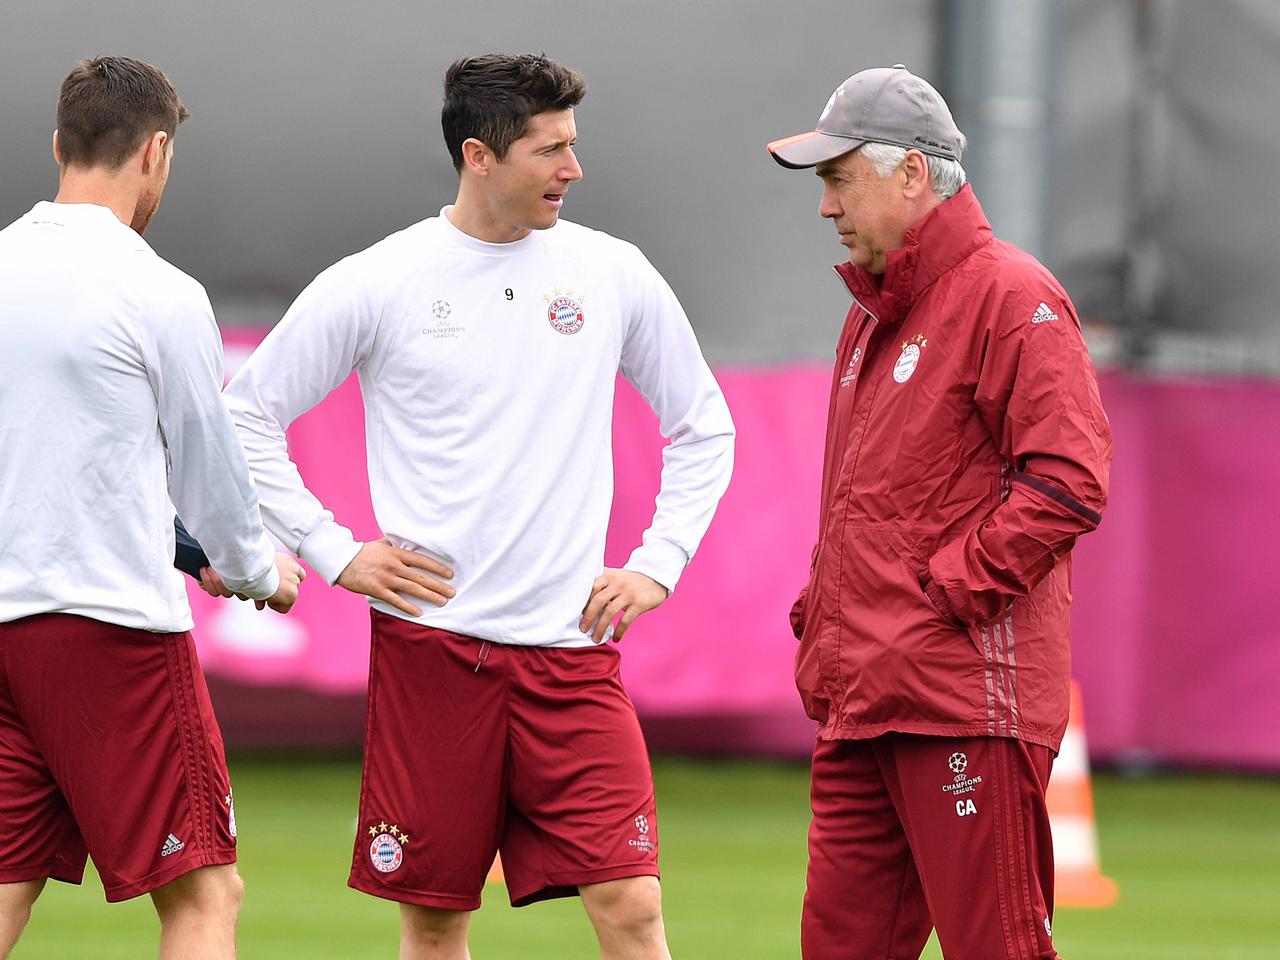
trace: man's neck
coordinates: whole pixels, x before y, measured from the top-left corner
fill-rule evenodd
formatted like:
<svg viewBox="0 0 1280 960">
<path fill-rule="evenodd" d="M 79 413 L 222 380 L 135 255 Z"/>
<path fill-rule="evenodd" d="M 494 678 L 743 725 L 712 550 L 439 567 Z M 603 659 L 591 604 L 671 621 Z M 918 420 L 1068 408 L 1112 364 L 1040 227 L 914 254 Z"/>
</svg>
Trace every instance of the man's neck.
<svg viewBox="0 0 1280 960">
<path fill-rule="evenodd" d="M 139 200 L 139 192 L 129 179 L 114 171 L 109 171 L 99 168 L 85 168 L 65 167 L 62 172 L 58 193 L 54 199 L 54 203 L 77 204 L 92 204 L 108 208 L 126 226 L 131 225 Z"/>
<path fill-rule="evenodd" d="M 460 188 L 454 204 L 448 212 L 447 217 L 453 226 L 472 237 L 488 243 L 508 243 L 523 239 L 532 232 L 528 227 L 518 228 L 502 220 L 479 193 L 468 189 L 465 180 Z"/>
</svg>

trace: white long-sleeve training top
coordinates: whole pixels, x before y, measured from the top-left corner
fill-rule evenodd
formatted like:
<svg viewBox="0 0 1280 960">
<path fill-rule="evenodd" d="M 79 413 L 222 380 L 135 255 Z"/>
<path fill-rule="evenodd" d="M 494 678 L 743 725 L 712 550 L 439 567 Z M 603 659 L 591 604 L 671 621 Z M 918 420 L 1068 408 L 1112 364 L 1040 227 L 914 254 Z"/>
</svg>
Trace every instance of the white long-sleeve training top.
<svg viewBox="0 0 1280 960">
<path fill-rule="evenodd" d="M 392 544 L 438 558 L 454 569 L 457 594 L 442 609 L 417 601 L 425 624 L 496 642 L 557 647 L 590 644 L 577 625 L 602 564 L 613 491 L 611 429 L 615 380 L 620 368 L 657 413 L 666 445 L 655 519 L 626 565 L 673 589 L 707 528 L 733 468 L 733 425 L 725 401 L 673 292 L 636 246 L 564 220 L 510 244 L 478 241 L 451 225 L 445 211 L 329 267 L 310 284 L 225 390 L 260 494 L 268 529 L 333 584 L 360 546 L 308 490 L 288 456 L 284 430 L 357 370 L 364 400 L 369 481 L 377 522 Z M 344 457 L 344 438 L 334 437 L 330 456 Z M 375 601 L 377 609 L 410 619 L 391 606 Z"/>
<path fill-rule="evenodd" d="M 75 614 L 132 628 L 172 633 L 192 629 L 192 618 L 181 575 L 174 568 L 174 505 L 229 587 L 256 598 L 271 597 L 280 581 L 241 447 L 221 397 L 222 344 L 202 285 L 156 255 L 143 239 L 102 205 L 42 202 L 0 233 L 0 623 L 50 611 Z"/>
</svg>

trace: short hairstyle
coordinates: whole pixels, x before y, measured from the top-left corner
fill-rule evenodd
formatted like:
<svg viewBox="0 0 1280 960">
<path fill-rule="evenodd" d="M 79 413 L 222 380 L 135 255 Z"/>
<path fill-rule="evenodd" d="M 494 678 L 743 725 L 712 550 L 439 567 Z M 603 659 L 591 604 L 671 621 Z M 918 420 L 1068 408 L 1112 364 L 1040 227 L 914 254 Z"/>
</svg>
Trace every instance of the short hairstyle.
<svg viewBox="0 0 1280 960">
<path fill-rule="evenodd" d="M 444 101 L 441 120 L 445 142 L 456 170 L 460 172 L 463 165 L 462 143 L 473 137 L 483 143 L 500 159 L 506 156 L 512 144 L 526 134 L 531 119 L 540 113 L 569 109 L 579 104 L 586 94 L 586 82 L 581 73 L 539 54 L 491 54 L 457 59 L 447 70 L 444 80 Z"/>
<path fill-rule="evenodd" d="M 966 182 L 966 174 L 959 160 L 947 159 L 929 154 L 925 155 L 930 178 L 930 186 L 940 200 L 947 200 L 959 192 Z M 886 177 L 903 162 L 908 152 L 906 147 L 874 141 L 866 143 L 858 149 L 872 165 L 879 177 Z M 963 151 L 967 143 L 962 133 L 959 150 Z"/>
<path fill-rule="evenodd" d="M 98 57 L 81 61 L 62 82 L 57 111 L 58 146 L 62 164 L 75 166 L 120 168 L 154 132 L 163 131 L 173 137 L 177 127 L 190 116 L 169 79 L 157 68 L 141 61 L 122 57 Z"/>
</svg>

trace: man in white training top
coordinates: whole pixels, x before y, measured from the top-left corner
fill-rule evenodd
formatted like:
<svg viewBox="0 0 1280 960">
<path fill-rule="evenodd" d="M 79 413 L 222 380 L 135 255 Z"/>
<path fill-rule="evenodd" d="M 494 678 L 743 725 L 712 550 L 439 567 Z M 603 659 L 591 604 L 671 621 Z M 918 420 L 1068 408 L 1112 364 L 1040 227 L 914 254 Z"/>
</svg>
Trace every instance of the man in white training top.
<svg viewBox="0 0 1280 960">
<path fill-rule="evenodd" d="M 141 236 L 160 202 L 170 167 L 175 131 L 188 114 L 164 73 L 147 64 L 121 57 L 101 57 L 80 63 L 61 85 L 54 150 L 61 174 L 56 201 L 42 202 L 0 233 L 0 955 L 7 957 L 48 877 L 77 884 L 91 854 L 110 902 L 151 893 L 162 925 L 160 957 L 191 960 L 231 959 L 241 886 L 235 867 L 235 819 L 222 742 L 190 635 L 192 618 L 181 576 L 175 570 L 175 503 L 232 590 L 286 612 L 295 601 L 302 570 L 291 557 L 276 554 L 265 532 L 238 438 L 222 402 L 221 341 L 202 285 L 157 256 Z"/>
<path fill-rule="evenodd" d="M 402 903 L 402 958 L 465 958 L 468 922 L 497 849 L 514 905 L 580 893 L 606 958 L 667 958 L 657 867 L 658 832 L 650 766 L 633 707 L 620 683 L 618 651 L 604 643 L 667 598 L 703 536 L 731 473 L 734 425 L 674 293 L 635 246 L 558 218 L 567 190 L 583 175 L 574 154 L 574 108 L 586 91 L 581 74 L 540 56 L 493 55 L 456 61 L 446 73 L 442 128 L 461 181 L 455 204 L 322 272 L 226 388 L 271 530 L 330 582 L 374 599 L 365 764 L 351 886 Z M 307 491 L 285 448 L 285 427 L 344 381 L 355 369 L 364 397 L 371 496 L 384 540 L 361 544 Z M 654 521 L 622 570 L 602 567 L 612 495 L 611 423 L 616 375 L 620 371 L 643 392 L 668 439 Z"/>
</svg>

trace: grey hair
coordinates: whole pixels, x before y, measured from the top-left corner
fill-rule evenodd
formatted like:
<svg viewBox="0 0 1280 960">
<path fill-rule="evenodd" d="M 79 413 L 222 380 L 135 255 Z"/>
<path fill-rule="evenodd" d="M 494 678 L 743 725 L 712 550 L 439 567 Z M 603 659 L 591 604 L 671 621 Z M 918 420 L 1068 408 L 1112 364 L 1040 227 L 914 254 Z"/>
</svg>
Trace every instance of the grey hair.
<svg viewBox="0 0 1280 960">
<path fill-rule="evenodd" d="M 925 154 L 929 171 L 931 187 L 942 201 L 951 198 L 965 185 L 967 178 L 961 162 Z M 891 144 L 876 142 L 867 142 L 858 151 L 865 156 L 880 177 L 885 177 L 902 163 L 908 152 L 906 148 Z M 962 140 L 961 149 L 965 146 Z"/>
</svg>

